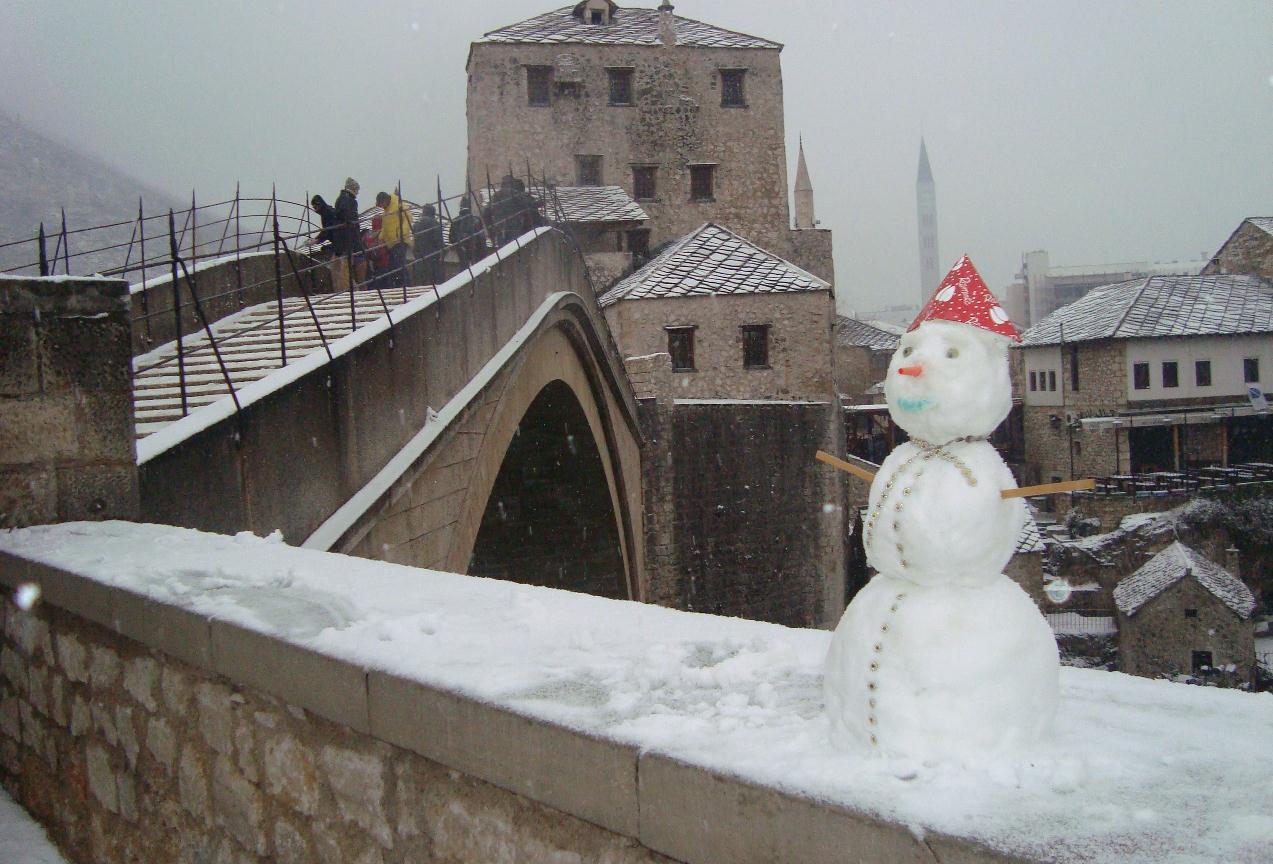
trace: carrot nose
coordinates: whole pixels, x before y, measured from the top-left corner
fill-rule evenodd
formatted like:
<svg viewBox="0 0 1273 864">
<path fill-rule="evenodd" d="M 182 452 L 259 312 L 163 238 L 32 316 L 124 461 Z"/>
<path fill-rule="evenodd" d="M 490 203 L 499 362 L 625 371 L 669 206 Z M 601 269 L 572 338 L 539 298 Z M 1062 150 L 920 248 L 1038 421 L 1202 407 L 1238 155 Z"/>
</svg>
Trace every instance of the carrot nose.
<svg viewBox="0 0 1273 864">
<path fill-rule="evenodd" d="M 914 365 L 910 366 L 897 368 L 898 374 L 903 375 L 913 376 L 917 377 L 922 374 L 923 368 L 921 365 Z"/>
</svg>

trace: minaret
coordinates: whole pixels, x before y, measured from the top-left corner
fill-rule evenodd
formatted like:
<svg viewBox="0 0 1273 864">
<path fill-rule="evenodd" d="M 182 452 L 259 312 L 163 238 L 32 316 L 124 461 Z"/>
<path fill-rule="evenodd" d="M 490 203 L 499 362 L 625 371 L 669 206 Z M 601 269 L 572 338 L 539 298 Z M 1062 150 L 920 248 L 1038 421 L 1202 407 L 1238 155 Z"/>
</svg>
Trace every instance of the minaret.
<svg viewBox="0 0 1273 864">
<path fill-rule="evenodd" d="M 924 141 L 921 136 L 921 147 L 916 187 L 920 273 L 921 278 L 919 306 L 923 307 L 938 287 L 940 278 L 935 186 Z"/>
<path fill-rule="evenodd" d="M 813 191 L 806 164 L 801 135 L 800 140 L 798 162 L 794 195 L 795 199 L 795 229 L 812 229 L 816 227 Z"/>
</svg>

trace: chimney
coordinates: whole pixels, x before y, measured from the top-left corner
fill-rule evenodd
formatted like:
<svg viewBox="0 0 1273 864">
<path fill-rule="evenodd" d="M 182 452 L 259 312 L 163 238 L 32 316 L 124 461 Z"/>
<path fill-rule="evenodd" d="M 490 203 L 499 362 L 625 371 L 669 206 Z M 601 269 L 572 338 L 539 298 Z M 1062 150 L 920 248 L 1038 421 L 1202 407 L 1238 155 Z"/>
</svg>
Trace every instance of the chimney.
<svg viewBox="0 0 1273 864">
<path fill-rule="evenodd" d="M 667 47 L 671 47 L 677 44 L 673 11 L 674 7 L 669 0 L 664 0 L 658 8 L 659 16 L 659 36 L 662 43 Z"/>
</svg>

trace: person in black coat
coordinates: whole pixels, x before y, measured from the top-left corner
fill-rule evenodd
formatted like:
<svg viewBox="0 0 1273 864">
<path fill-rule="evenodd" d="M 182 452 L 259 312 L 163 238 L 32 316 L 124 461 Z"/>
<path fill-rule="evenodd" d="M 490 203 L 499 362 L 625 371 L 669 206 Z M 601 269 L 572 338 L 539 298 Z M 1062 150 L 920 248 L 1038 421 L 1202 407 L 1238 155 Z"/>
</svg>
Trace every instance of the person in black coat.
<svg viewBox="0 0 1273 864">
<path fill-rule="evenodd" d="M 311 201 L 311 208 L 319 216 L 321 228 L 316 237 L 315 244 L 319 252 L 330 252 L 334 241 L 334 237 L 339 220 L 333 208 L 319 195 L 314 195 Z"/>
<path fill-rule="evenodd" d="M 442 256 L 444 247 L 442 226 L 436 215 L 436 208 L 432 205 L 427 204 L 422 207 L 421 215 L 411 228 L 414 238 L 414 249 L 417 265 L 417 274 L 420 284 L 436 285 L 444 280 Z"/>
<path fill-rule="evenodd" d="M 469 201 L 466 197 L 461 204 L 459 212 L 451 224 L 451 232 L 450 241 L 456 248 L 461 266 L 467 267 L 486 255 L 486 245 L 483 235 L 482 221 L 471 212 Z"/>
<path fill-rule="evenodd" d="M 363 259 L 357 196 L 360 186 L 354 178 L 347 178 L 343 188 L 337 198 L 333 211 L 336 222 L 331 238 L 332 256 L 331 266 L 333 289 L 342 290 L 349 288 L 350 273 L 346 265 L 347 260 L 353 262 L 353 279 L 356 284 L 365 281 L 365 263 Z"/>
</svg>

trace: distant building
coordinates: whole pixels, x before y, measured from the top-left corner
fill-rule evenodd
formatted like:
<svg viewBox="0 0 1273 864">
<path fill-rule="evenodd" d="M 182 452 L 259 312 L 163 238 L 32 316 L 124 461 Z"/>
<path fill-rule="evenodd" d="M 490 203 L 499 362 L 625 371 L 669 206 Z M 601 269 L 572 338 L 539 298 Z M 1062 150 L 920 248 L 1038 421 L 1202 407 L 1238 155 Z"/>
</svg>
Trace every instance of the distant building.
<svg viewBox="0 0 1273 864">
<path fill-rule="evenodd" d="M 1195 676 L 1220 683 L 1239 684 L 1252 682 L 1255 659 L 1253 613 L 1256 605 L 1253 594 L 1240 579 L 1178 540 L 1119 583 L 1113 592 L 1119 619 L 1119 669 L 1126 673 L 1148 677 Z"/>
<path fill-rule="evenodd" d="M 1051 266 L 1046 249 L 1023 254 L 1021 269 L 1003 294 L 1005 310 L 1022 331 L 1041 321 L 1056 310 L 1076 301 L 1097 287 L 1155 275 L 1198 275 L 1207 262 L 1202 260 L 1160 263 L 1141 262 L 1079 266 Z"/>
<path fill-rule="evenodd" d="M 623 356 L 636 357 L 665 352 L 670 356 L 675 398 L 690 399 L 807 400 L 831 403 L 833 396 L 831 335 L 835 304 L 828 283 L 718 225 L 707 222 L 607 291 L 599 300 Z"/>
<path fill-rule="evenodd" d="M 1241 274 L 1256 275 L 1273 282 L 1273 217 L 1251 217 L 1244 220 L 1201 271 L 1204 275 L 1221 274 Z"/>
<path fill-rule="evenodd" d="M 834 355 L 836 389 L 842 402 L 848 404 L 882 404 L 884 400 L 881 384 L 885 377 L 891 357 L 901 339 L 898 335 L 863 321 L 837 315 L 835 330 Z"/>
<path fill-rule="evenodd" d="M 918 308 L 922 308 L 937 289 L 943 274 L 940 266 L 935 185 L 924 141 L 921 137 L 921 145 L 916 186 L 919 260 L 921 273 Z"/>
<path fill-rule="evenodd" d="M 791 229 L 779 43 L 675 15 L 669 1 L 655 9 L 621 6 L 607 0 L 585 0 L 488 33 L 471 46 L 468 62 L 468 171 L 475 184 L 527 165 L 561 185 L 619 185 L 648 212 L 651 247 L 681 238 L 705 222 L 721 225 L 792 261 L 830 284 L 834 279 L 830 231 L 815 228 L 807 168 L 802 172 L 805 188 L 797 189 L 797 231 Z"/>
<path fill-rule="evenodd" d="M 1158 471 L 1180 471 L 1200 465 L 1273 460 L 1273 419 L 1253 406 L 1247 394 L 1249 385 L 1266 386 L 1273 371 L 1273 284 L 1256 276 L 1219 275 L 1211 276 L 1155 276 L 1099 287 L 1027 330 L 1015 368 L 1017 392 L 1022 393 L 1026 482 Z"/>
</svg>

